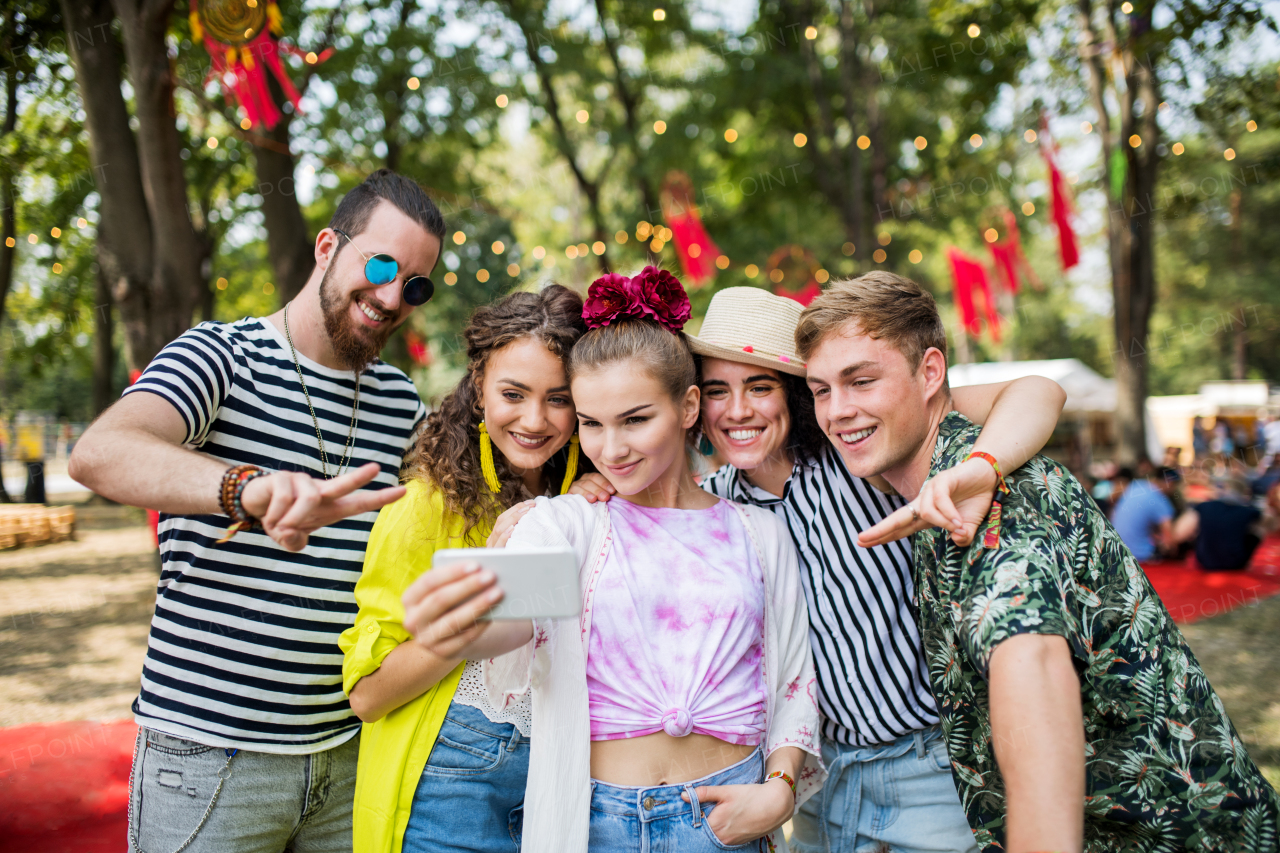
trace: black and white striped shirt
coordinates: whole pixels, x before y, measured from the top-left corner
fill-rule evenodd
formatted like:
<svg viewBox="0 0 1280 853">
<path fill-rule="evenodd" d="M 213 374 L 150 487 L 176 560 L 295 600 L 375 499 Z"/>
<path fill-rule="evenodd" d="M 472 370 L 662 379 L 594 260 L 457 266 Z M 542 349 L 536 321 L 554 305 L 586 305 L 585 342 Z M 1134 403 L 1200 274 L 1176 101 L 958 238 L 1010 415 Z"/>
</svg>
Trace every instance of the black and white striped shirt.
<svg viewBox="0 0 1280 853">
<path fill-rule="evenodd" d="M 159 531 L 163 565 L 139 693 L 132 709 L 139 725 L 208 745 L 293 754 L 319 752 L 349 739 L 360 728 L 342 691 L 342 654 L 336 640 L 355 618 L 354 586 L 360 575 L 367 541 L 377 513 L 372 511 L 315 531 L 302 552 L 286 552 L 262 532 L 246 532 L 216 546 L 230 521 L 223 515 L 161 515 Z M 182 335 L 159 353 L 127 393 L 155 392 L 174 405 L 187 425 L 186 443 L 230 465 L 246 463 L 322 476 L 316 431 L 285 338 L 267 319 L 249 318 L 233 323 L 204 323 Z M 372 461 L 382 470 L 368 489 L 396 485 L 402 460 L 426 411 L 412 383 L 400 370 L 378 361 L 361 374 L 358 424 L 347 471 Z M 354 372 L 327 368 L 297 354 L 325 442 L 331 475 L 341 460 L 351 421 L 355 386 Z"/>
<path fill-rule="evenodd" d="M 891 741 L 940 721 L 923 657 L 921 637 L 909 605 L 914 594 L 911 551 L 908 539 L 868 549 L 857 545 L 857 533 L 875 524 L 904 504 L 901 498 L 884 495 L 861 478 L 850 475 L 834 448 L 826 447 L 818 463 L 796 465 L 781 498 L 753 486 L 739 470 L 727 465 L 703 479 L 701 486 L 717 496 L 770 509 L 785 521 L 796 547 L 810 614 L 810 635 L 818 684 L 823 736 L 844 745 L 867 746 Z"/>
</svg>

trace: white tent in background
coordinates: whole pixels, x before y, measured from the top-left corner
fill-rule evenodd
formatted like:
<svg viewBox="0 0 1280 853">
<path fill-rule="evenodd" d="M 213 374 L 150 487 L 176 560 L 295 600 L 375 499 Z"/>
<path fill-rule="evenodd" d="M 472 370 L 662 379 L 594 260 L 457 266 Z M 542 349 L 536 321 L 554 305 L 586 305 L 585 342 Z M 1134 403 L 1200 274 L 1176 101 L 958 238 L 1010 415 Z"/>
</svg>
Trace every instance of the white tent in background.
<svg viewBox="0 0 1280 853">
<path fill-rule="evenodd" d="M 1044 360 L 966 364 L 954 364 L 949 367 L 948 376 L 951 387 L 963 387 L 969 385 L 997 383 L 1035 375 L 1042 376 L 1056 381 L 1068 395 L 1063 415 L 1113 414 L 1116 408 L 1116 382 L 1104 377 L 1076 358 Z"/>
<path fill-rule="evenodd" d="M 1042 376 L 1056 381 L 1068 395 L 1060 420 L 1060 425 L 1074 424 L 1077 435 L 1088 448 L 1085 458 L 1091 456 L 1094 449 L 1107 454 L 1114 441 L 1114 418 L 1117 400 L 1116 381 L 1102 376 L 1077 358 L 950 365 L 948 374 L 951 387 L 1004 382 L 1028 376 Z M 1153 426 L 1151 417 L 1146 420 L 1146 448 L 1149 458 L 1159 461 L 1163 454 L 1163 445 Z"/>
</svg>

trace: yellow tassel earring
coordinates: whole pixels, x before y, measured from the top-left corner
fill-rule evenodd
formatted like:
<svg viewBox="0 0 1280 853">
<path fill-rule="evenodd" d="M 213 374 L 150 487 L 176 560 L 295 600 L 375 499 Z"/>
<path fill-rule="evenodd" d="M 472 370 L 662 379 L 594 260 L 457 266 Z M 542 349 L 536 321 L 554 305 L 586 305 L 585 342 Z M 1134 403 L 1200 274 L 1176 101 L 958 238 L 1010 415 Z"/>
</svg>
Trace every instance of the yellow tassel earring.
<svg viewBox="0 0 1280 853">
<path fill-rule="evenodd" d="M 493 458 L 492 445 L 484 422 L 482 420 L 479 425 L 480 451 L 482 474 L 491 491 L 495 494 L 501 492 L 501 484 L 498 478 Z"/>
<path fill-rule="evenodd" d="M 560 493 L 562 495 L 567 493 L 576 477 L 578 468 L 580 449 L 580 442 L 578 434 L 573 434 L 570 439 L 570 446 L 568 455 L 566 472 Z"/>
</svg>

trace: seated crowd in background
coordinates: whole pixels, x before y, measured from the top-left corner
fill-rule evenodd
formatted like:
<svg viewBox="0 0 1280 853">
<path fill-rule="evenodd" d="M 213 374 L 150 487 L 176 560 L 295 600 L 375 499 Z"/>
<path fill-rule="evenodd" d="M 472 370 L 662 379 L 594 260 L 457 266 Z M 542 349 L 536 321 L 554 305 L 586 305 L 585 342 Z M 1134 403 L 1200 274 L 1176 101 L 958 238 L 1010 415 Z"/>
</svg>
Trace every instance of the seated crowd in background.
<svg viewBox="0 0 1280 853">
<path fill-rule="evenodd" d="M 1180 560 L 1193 552 L 1199 568 L 1211 571 L 1245 569 L 1261 540 L 1280 523 L 1280 420 L 1260 418 L 1250 445 L 1242 445 L 1248 430 L 1231 431 L 1223 420 L 1207 431 L 1197 422 L 1192 444 L 1196 460 L 1189 466 L 1178 465 L 1183 448 L 1167 447 L 1159 468 L 1145 458 L 1134 468 L 1105 463 L 1095 466 L 1092 495 L 1138 560 Z M 1248 466 L 1241 456 L 1260 458 L 1256 466 Z"/>
</svg>

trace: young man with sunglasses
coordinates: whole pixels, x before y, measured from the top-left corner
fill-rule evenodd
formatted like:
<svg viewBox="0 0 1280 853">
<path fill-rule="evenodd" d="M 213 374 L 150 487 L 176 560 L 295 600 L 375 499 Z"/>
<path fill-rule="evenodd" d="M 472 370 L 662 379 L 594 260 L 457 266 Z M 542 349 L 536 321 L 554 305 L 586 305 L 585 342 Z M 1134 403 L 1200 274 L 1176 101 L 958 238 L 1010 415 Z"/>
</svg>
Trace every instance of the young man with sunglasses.
<svg viewBox="0 0 1280 853">
<path fill-rule="evenodd" d="M 316 266 L 300 294 L 274 315 L 228 323 L 204 322 L 162 349 L 127 394 L 86 431 L 71 457 L 71 476 L 111 500 L 160 510 L 162 569 L 139 695 L 132 706 L 140 728 L 131 777 L 129 850 L 198 853 L 279 853 L 284 850 L 349 851 L 359 727 L 343 693 L 339 636 L 355 619 L 354 589 L 377 510 L 400 496 L 398 468 L 426 411 L 405 374 L 376 358 L 388 338 L 434 291 L 429 275 L 439 256 L 446 223 L 420 185 L 382 169 L 349 192 L 315 242 Z"/>
</svg>

